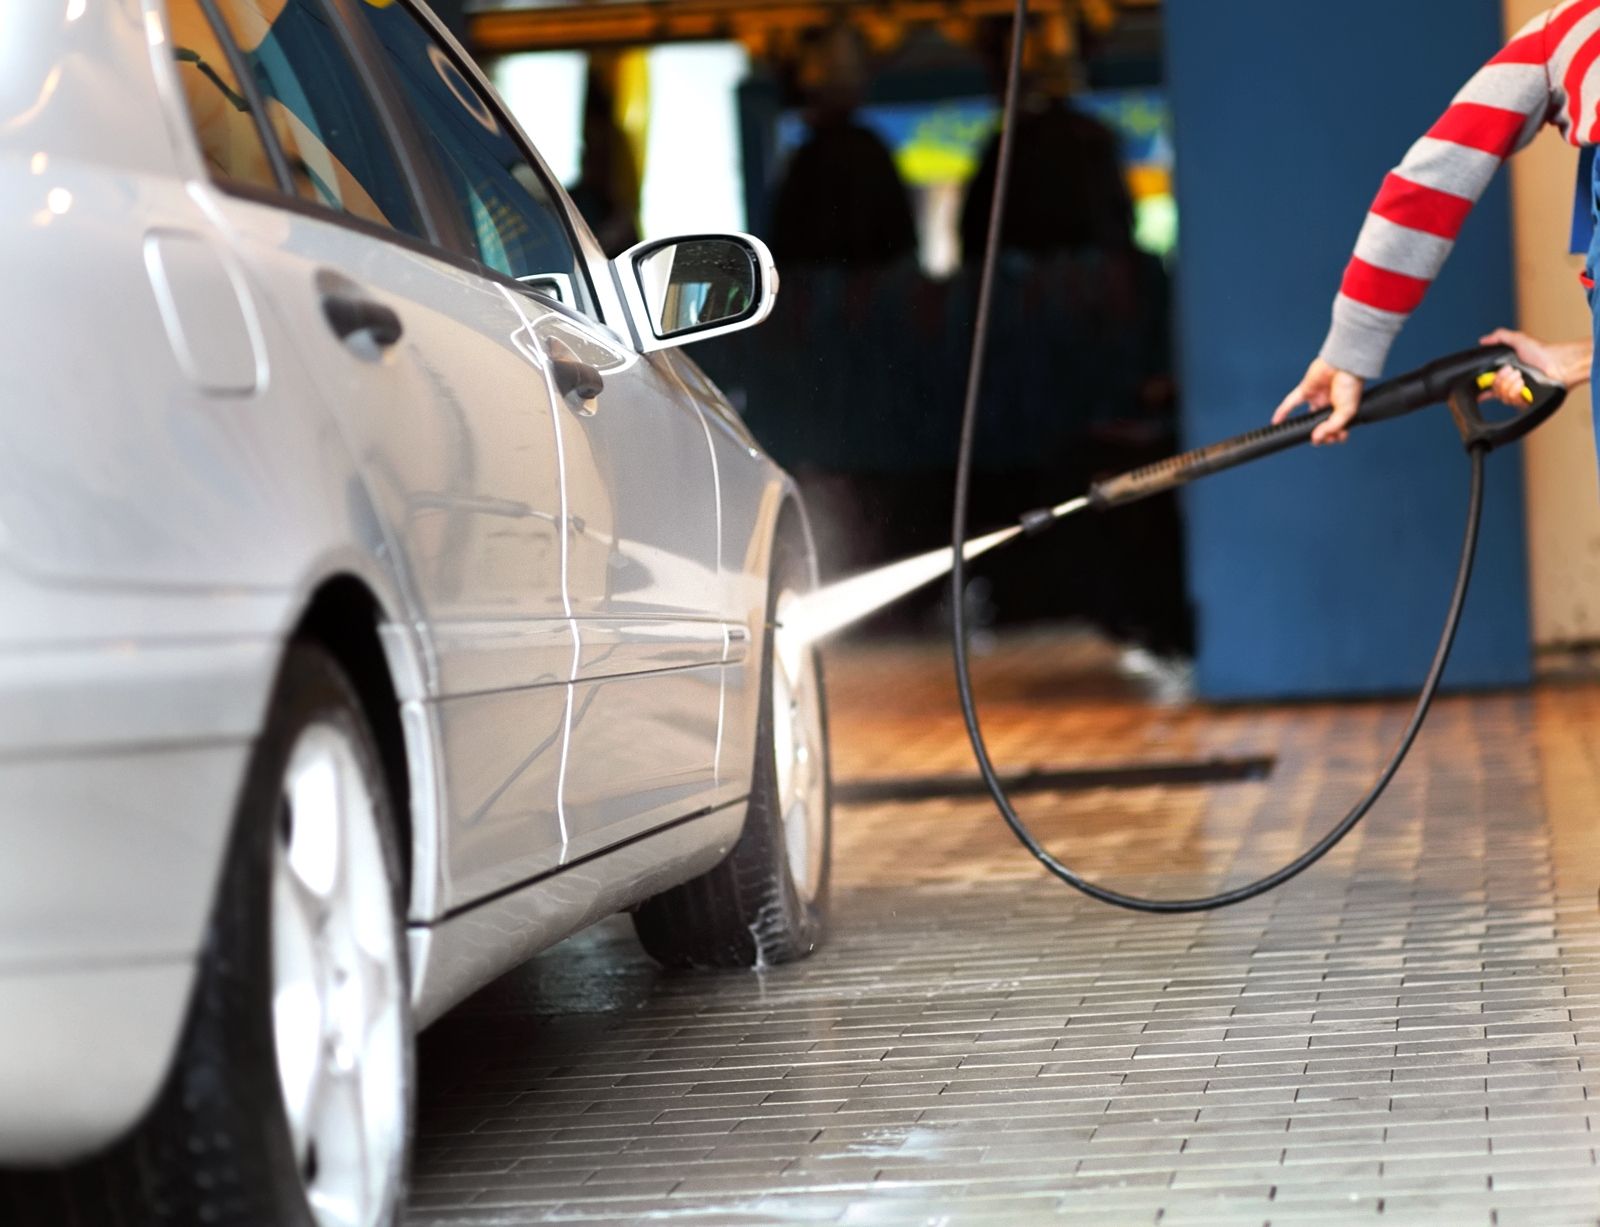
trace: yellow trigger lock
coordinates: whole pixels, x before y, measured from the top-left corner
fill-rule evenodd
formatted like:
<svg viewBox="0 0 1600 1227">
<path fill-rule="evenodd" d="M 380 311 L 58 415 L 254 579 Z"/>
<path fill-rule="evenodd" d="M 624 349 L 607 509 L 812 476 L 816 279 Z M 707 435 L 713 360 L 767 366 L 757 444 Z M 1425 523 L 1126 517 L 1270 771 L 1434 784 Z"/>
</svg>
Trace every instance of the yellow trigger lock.
<svg viewBox="0 0 1600 1227">
<path fill-rule="evenodd" d="M 1490 390 L 1496 381 L 1498 373 L 1493 371 L 1480 374 L 1477 380 L 1477 385 L 1480 390 L 1485 391 Z M 1532 389 L 1525 386 L 1522 391 L 1522 398 L 1531 405 L 1535 399 Z"/>
</svg>

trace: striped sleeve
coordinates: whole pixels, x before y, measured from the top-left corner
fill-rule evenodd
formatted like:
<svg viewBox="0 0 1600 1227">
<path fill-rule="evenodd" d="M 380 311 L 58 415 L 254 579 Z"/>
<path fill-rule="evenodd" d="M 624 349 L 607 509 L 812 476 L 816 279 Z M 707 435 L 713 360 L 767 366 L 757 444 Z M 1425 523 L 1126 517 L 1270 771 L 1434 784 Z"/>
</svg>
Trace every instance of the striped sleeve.
<svg viewBox="0 0 1600 1227">
<path fill-rule="evenodd" d="M 1369 212 L 1333 308 L 1333 322 L 1320 356 L 1334 367 L 1369 379 L 1380 375 L 1395 338 L 1440 271 L 1470 211 L 1507 157 L 1530 142 L 1545 123 L 1558 121 L 1565 96 L 1561 81 L 1551 77 L 1552 40 L 1572 32 L 1574 10 L 1600 10 L 1600 0 L 1580 0 L 1551 10 L 1528 25 L 1464 87 L 1438 122 L 1417 142 L 1385 180 Z"/>
</svg>

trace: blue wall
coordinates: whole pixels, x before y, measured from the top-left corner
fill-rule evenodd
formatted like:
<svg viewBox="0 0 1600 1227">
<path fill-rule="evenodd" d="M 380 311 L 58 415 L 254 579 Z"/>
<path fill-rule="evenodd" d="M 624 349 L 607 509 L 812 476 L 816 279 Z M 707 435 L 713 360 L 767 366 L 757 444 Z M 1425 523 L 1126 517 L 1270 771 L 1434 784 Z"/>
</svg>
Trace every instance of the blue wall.
<svg viewBox="0 0 1600 1227">
<path fill-rule="evenodd" d="M 1260 425 L 1302 372 L 1326 333 L 1331 301 L 1366 209 L 1382 178 L 1501 41 L 1500 0 L 1451 0 L 1447 22 L 1437 0 L 1167 0 L 1166 19 L 1170 85 L 1176 121 L 1180 212 L 1179 331 L 1186 442 L 1204 443 Z M 1191 586 L 1199 617 L 1198 687 L 1213 699 L 1374 693 L 1413 688 L 1423 676 L 1445 610 L 1460 539 L 1467 487 L 1467 464 L 1446 410 L 1355 433 L 1346 448 L 1301 451 L 1201 483 L 1187 492 Z M 1484 540 L 1473 595 L 1448 681 L 1457 686 L 1504 685 L 1529 679 L 1530 649 L 1520 456 L 1512 451 L 1491 458 Z M 1509 204 L 1503 175 L 1479 206 L 1442 278 L 1405 332 L 1389 364 L 1390 374 L 1472 344 L 1495 325 L 1513 322 Z"/>
</svg>

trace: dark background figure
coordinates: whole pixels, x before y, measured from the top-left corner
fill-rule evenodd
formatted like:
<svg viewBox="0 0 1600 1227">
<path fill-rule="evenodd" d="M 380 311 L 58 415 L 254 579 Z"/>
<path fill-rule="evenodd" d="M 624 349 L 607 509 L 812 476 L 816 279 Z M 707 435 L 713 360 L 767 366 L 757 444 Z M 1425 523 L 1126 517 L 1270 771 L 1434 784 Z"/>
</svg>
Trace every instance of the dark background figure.
<svg viewBox="0 0 1600 1227">
<path fill-rule="evenodd" d="M 1039 255 L 1082 249 L 1116 250 L 1132 246 L 1133 207 L 1123 171 L 1117 134 L 1102 122 L 1069 106 L 1061 97 L 1036 96 L 1019 116 L 1011 181 L 1002 228 L 1005 249 Z M 964 201 L 960 227 L 964 261 L 973 266 L 980 262 L 989 230 L 998 165 L 998 134 L 987 145 Z"/>
<path fill-rule="evenodd" d="M 910 203 L 889 149 L 875 133 L 857 122 L 849 112 L 819 111 L 808 118 L 809 135 L 791 159 L 775 197 L 769 239 L 775 256 L 787 267 L 874 267 L 916 256 L 916 231 Z"/>
<path fill-rule="evenodd" d="M 768 240 L 782 268 L 836 267 L 865 270 L 916 257 L 917 235 L 910 201 L 892 154 L 880 137 L 854 119 L 863 99 L 867 74 L 866 51 L 858 34 L 847 26 L 838 26 L 826 32 L 800 61 L 799 89 L 806 95 L 808 136 L 790 158 L 775 194 Z"/>
<path fill-rule="evenodd" d="M 805 102 L 807 137 L 787 161 L 776 189 L 767 236 L 785 281 L 778 316 L 760 342 L 775 362 L 772 373 L 790 381 L 784 410 L 784 424 L 772 424 L 807 500 L 828 575 L 851 573 L 895 556 L 906 542 L 905 523 L 914 517 L 915 466 L 906 464 L 909 442 L 904 412 L 917 404 L 919 373 L 908 346 L 911 306 L 927 289 L 917 264 L 918 236 L 910 198 L 888 145 L 856 117 L 868 81 L 868 55 L 857 31 L 842 25 L 823 33 L 800 58 L 793 89 Z"/>
<path fill-rule="evenodd" d="M 1115 132 L 1062 97 L 1064 74 L 1048 67 L 1035 74 L 1017 129 L 1012 181 L 1001 228 L 1002 257 L 983 403 L 974 494 L 974 524 L 1002 523 L 1023 507 L 1052 503 L 1084 489 L 1093 478 L 1155 460 L 1176 448 L 1176 397 L 1171 371 L 1170 288 L 1162 262 L 1135 247 L 1133 205 Z M 1102 518 L 1069 522 L 1032 548 L 998 555 L 986 569 L 995 608 L 1005 622 L 1087 617 L 1114 637 L 1168 656 L 1192 652 L 1193 632 L 1183 568 L 1182 529 L 1177 499 L 1166 497 Z M 986 149 L 963 206 L 961 300 L 971 313 L 993 207 L 999 140 L 997 133 Z"/>
</svg>

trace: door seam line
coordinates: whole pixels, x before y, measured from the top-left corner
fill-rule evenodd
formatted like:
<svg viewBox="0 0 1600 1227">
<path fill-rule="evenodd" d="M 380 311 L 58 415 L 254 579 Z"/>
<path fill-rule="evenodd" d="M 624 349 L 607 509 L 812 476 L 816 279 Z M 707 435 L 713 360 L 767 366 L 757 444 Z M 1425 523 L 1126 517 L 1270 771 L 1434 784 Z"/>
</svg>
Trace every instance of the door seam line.
<svg viewBox="0 0 1600 1227">
<path fill-rule="evenodd" d="M 561 840 L 560 863 L 566 864 L 571 843 L 566 807 L 566 787 L 572 732 L 575 685 L 581 658 L 581 641 L 578 626 L 573 614 L 569 583 L 569 536 L 571 520 L 562 426 L 551 378 L 531 320 L 516 296 L 502 284 L 494 284 L 521 324 L 521 331 L 528 341 L 526 347 L 518 346 L 538 373 L 548 403 L 555 450 L 560 508 L 558 528 L 561 600 L 571 640 L 572 654 L 565 694 L 560 762 L 558 768 L 555 808 Z"/>
</svg>

